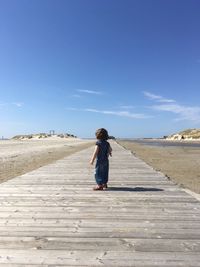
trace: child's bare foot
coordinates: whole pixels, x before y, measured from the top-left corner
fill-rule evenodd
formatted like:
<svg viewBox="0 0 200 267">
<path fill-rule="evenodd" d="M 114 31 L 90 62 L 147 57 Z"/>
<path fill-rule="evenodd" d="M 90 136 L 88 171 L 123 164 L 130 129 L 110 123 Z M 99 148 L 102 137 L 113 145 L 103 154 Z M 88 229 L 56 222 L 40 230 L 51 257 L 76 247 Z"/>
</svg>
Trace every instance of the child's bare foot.
<svg viewBox="0 0 200 267">
<path fill-rule="evenodd" d="M 101 185 L 98 185 L 92 189 L 96 191 L 97 190 L 103 190 L 103 186 Z"/>
</svg>

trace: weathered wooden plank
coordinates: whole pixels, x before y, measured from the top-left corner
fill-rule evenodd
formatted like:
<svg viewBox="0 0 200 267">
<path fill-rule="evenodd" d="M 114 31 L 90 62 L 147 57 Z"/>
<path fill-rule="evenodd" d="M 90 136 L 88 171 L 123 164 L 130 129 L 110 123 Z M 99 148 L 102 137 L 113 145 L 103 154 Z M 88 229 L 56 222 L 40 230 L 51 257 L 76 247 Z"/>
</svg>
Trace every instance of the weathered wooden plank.
<svg viewBox="0 0 200 267">
<path fill-rule="evenodd" d="M 80 181 L 75 179 L 67 178 L 64 179 L 66 180 L 60 179 L 56 179 L 58 180 L 52 179 L 41 179 L 37 181 L 31 179 L 30 182 L 25 181 L 21 180 L 22 181 L 15 183 L 17 184 L 11 184 L 11 183 L 4 186 L 5 188 L 9 187 L 9 184 L 11 187 L 26 186 L 32 186 L 30 185 L 37 186 L 44 186 L 53 185 L 57 186 L 68 185 L 83 185 L 81 186 L 87 185 L 85 186 L 89 185 L 94 184 L 94 180 L 89 179 L 85 178 L 85 180 Z M 136 178 L 132 177 L 129 179 L 126 180 L 128 181 L 122 180 L 114 180 L 116 181 L 112 182 L 112 186 L 117 185 L 131 185 L 134 187 L 138 186 L 140 185 L 153 187 L 155 183 L 155 185 L 160 185 L 160 186 L 164 185 L 171 186 L 170 182 L 166 181 L 159 181 L 148 179 L 144 180 L 140 179 L 137 180 Z"/>
<path fill-rule="evenodd" d="M 198 208 L 194 208 L 196 207 L 182 209 L 178 208 L 175 206 L 170 207 L 156 206 L 150 207 L 150 206 L 142 208 L 142 211 L 140 207 L 132 206 L 124 206 L 120 208 L 118 205 L 116 206 L 111 205 L 106 207 L 102 205 L 98 205 L 94 211 L 94 206 L 85 206 L 84 208 L 84 212 L 87 212 L 94 213 L 102 211 L 102 208 L 104 208 L 104 213 L 108 212 L 121 213 L 121 214 L 134 212 L 134 214 L 149 213 L 157 213 L 161 211 L 162 215 L 169 214 L 181 214 L 190 214 L 188 215 L 195 214 L 199 214 L 200 216 L 200 209 L 198 205 Z M 78 213 L 82 212 L 83 208 L 82 206 L 71 206 L 73 205 L 67 206 L 39 206 L 41 205 L 33 206 L 35 205 L 26 207 L 28 206 L 17 207 L 13 205 L 14 206 L 2 206 L 0 210 L 0 212 L 50 212 L 48 213 L 55 212 L 61 212 Z"/>
<path fill-rule="evenodd" d="M 69 203 L 69 201 L 77 201 L 83 203 L 87 203 L 92 201 L 94 203 L 105 203 L 102 199 L 102 196 L 98 197 L 98 192 L 95 198 L 95 199 L 88 194 L 89 195 L 81 196 L 77 195 L 71 196 L 66 197 L 66 195 L 63 196 L 51 194 L 51 201 L 49 197 L 45 195 L 39 198 L 36 194 L 36 196 L 28 196 L 30 195 L 22 196 L 23 195 L 15 196 L 10 195 L 8 196 L 0 197 L 0 202 L 3 201 L 14 201 L 14 203 L 20 202 L 23 201 L 31 201 L 37 203 L 39 202 L 44 204 L 49 203 Z M 123 196 L 119 197 L 114 200 L 109 198 L 106 198 L 104 194 L 104 200 L 106 200 L 106 206 L 110 204 L 108 203 L 115 203 L 113 202 L 122 203 L 126 204 L 124 203 L 130 202 L 128 203 L 134 202 L 134 204 L 146 204 L 150 203 L 151 204 L 155 204 L 159 202 L 159 205 L 163 203 L 167 206 L 167 203 L 172 204 L 177 203 L 181 204 L 185 204 L 189 203 L 194 205 L 199 206 L 199 201 L 193 198 L 179 197 L 168 197 L 162 198 L 150 196 L 137 196 L 133 197 L 129 196 L 127 197 Z"/>
<path fill-rule="evenodd" d="M 108 214 L 106 213 L 98 214 L 94 212 L 86 212 L 88 213 L 83 212 L 79 213 L 79 212 L 75 213 L 69 212 L 66 213 L 62 212 L 47 213 L 41 212 L 36 212 L 1 212 L 0 214 L 0 218 L 14 219 L 15 218 L 32 218 L 36 219 L 40 218 L 49 219 L 56 219 L 54 218 L 63 219 L 86 219 L 88 218 L 116 220 L 120 219 L 125 220 L 151 220 L 149 221 L 156 220 L 164 221 L 168 220 L 172 221 L 181 220 L 190 221 L 191 219 L 194 221 L 199 221 L 199 215 L 197 214 L 176 214 L 178 215 L 168 214 L 162 215 L 154 213 L 155 214 L 147 214 L 149 213 L 143 214 L 142 212 L 137 214 L 133 213 L 131 214 L 123 213 L 117 214 L 114 212 Z"/>
<path fill-rule="evenodd" d="M 32 264 L 53 264 L 69 266 L 103 266 L 101 265 L 109 266 L 110 264 L 113 266 L 123 266 L 123 263 L 126 262 L 126 266 L 150 266 L 150 264 L 153 266 L 191 266 L 191 262 L 196 267 L 200 266 L 199 257 L 196 253 L 187 252 L 187 253 L 177 253 L 169 252 L 171 253 L 155 252 L 157 253 L 151 252 L 143 252 L 115 251 L 77 251 L 49 250 L 31 250 L 31 254 L 29 250 L 24 250 L 0 249 L 0 256 L 1 254 L 0 263 Z M 171 265 L 167 264 L 170 262 Z"/>
<path fill-rule="evenodd" d="M 48 196 L 49 194 L 53 195 L 57 195 L 65 197 L 67 192 L 67 197 L 72 197 L 77 194 L 73 194 L 79 191 L 83 191 L 84 192 L 80 192 L 79 197 L 84 197 L 88 195 L 87 197 L 94 198 L 95 194 L 102 197 L 102 194 L 104 194 L 104 197 L 110 197 L 110 193 L 108 192 L 112 192 L 113 197 L 121 198 L 133 197 L 131 198 L 144 197 L 161 198 L 162 196 L 168 198 L 181 198 L 183 197 L 188 199 L 189 200 L 194 198 L 186 194 L 185 192 L 176 190 L 159 190 L 152 188 L 135 188 L 137 189 L 120 186 L 122 187 L 112 187 L 108 190 L 103 192 L 104 191 L 99 191 L 95 193 L 91 193 L 92 188 L 88 188 L 87 190 L 79 190 L 75 188 L 74 189 L 74 190 L 61 190 L 56 191 L 58 190 L 45 191 L 35 190 L 29 189 L 31 190 L 20 189 L 13 192 L 4 192 L 7 190 L 2 190 L 1 195 L 1 197 L 5 196 L 12 197 L 28 197 L 32 196 L 37 197 L 41 197 Z"/>
<path fill-rule="evenodd" d="M 8 236 L 13 236 L 36 237 L 34 236 L 41 237 L 67 237 L 74 238 L 72 237 L 89 238 L 126 238 L 149 239 L 172 239 L 170 240 L 177 239 L 189 239 L 200 240 L 200 234 L 196 233 L 198 229 L 190 230 L 180 229 L 176 231 L 175 229 L 159 229 L 155 230 L 149 229 L 143 230 L 140 228 L 138 228 L 128 231 L 128 229 L 122 229 L 120 232 L 120 229 L 113 230 L 113 229 L 99 229 L 95 229 L 89 228 L 91 229 L 82 228 L 78 229 L 74 227 L 64 229 L 55 227 L 49 228 L 50 227 L 44 228 L 36 229 L 29 227 L 23 227 L 25 228 L 20 230 L 10 227 L 6 229 L 2 231 L 1 236 L 7 237 Z"/>
<path fill-rule="evenodd" d="M 10 226 L 21 227 L 25 226 L 30 227 L 58 227 L 75 227 L 90 228 L 88 227 L 95 228 L 107 228 L 111 229 L 121 228 L 119 229 L 127 228 L 160 229 L 199 229 L 199 221 L 193 221 L 192 219 L 185 221 L 172 221 L 168 220 L 164 223 L 158 220 L 151 221 L 145 220 L 147 221 L 139 220 L 129 220 L 127 221 L 123 220 L 119 220 L 115 221 L 106 219 L 86 219 L 82 220 L 78 219 L 49 219 L 50 218 L 45 219 L 25 218 L 11 218 L 7 219 L 0 219 L 0 226 Z"/>
<path fill-rule="evenodd" d="M 149 239 L 113 238 L 96 238 L 94 244 L 94 238 L 82 238 L 48 237 L 44 238 L 40 237 L 1 237 L 0 242 L 0 248 L 19 249 L 50 249 L 69 250 L 103 250 L 108 251 L 108 247 L 110 251 L 124 251 L 151 252 L 186 252 L 191 251 L 196 252 L 200 252 L 200 240 L 182 239 Z"/>
</svg>

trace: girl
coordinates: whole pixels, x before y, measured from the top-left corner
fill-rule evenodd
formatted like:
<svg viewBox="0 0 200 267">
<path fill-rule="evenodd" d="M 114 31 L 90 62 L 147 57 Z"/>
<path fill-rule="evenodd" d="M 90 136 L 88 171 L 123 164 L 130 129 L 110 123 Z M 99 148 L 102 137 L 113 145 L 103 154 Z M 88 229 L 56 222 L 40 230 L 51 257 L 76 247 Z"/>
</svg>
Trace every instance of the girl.
<svg viewBox="0 0 200 267">
<path fill-rule="evenodd" d="M 95 179 L 97 184 L 98 185 L 92 189 L 94 190 L 102 190 L 107 188 L 108 177 L 109 167 L 109 163 L 108 159 L 109 155 L 112 156 L 112 149 L 110 145 L 107 141 L 108 137 L 109 138 L 107 130 L 103 128 L 101 128 L 97 130 L 95 134 L 98 141 L 96 143 L 95 147 L 94 152 L 90 161 L 91 166 L 92 165 L 96 158 L 95 173 Z"/>
</svg>

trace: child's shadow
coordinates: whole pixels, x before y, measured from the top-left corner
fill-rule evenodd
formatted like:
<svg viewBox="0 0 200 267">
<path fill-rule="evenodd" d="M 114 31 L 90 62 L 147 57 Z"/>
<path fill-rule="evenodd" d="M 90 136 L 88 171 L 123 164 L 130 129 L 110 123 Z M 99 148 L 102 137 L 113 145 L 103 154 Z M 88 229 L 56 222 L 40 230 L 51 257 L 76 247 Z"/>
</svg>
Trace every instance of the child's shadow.
<svg viewBox="0 0 200 267">
<path fill-rule="evenodd" d="M 106 190 L 111 191 L 119 191 L 134 192 L 152 192 L 161 191 L 165 191 L 162 189 L 156 188 L 140 187 L 133 187 L 135 188 L 129 187 L 125 187 L 121 186 L 123 187 L 110 187 Z"/>
</svg>

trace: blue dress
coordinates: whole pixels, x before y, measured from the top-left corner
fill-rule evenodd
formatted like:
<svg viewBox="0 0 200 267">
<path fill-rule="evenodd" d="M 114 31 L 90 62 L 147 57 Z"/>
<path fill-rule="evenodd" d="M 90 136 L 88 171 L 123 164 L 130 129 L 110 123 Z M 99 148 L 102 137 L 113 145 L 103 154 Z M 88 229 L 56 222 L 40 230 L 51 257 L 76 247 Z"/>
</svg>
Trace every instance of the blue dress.
<svg viewBox="0 0 200 267">
<path fill-rule="evenodd" d="M 95 179 L 97 184 L 100 185 L 107 184 L 108 180 L 109 164 L 109 160 L 108 160 L 110 145 L 106 140 L 98 140 L 95 144 L 99 147 L 99 151 L 97 155 L 97 159 L 95 167 Z"/>
</svg>

